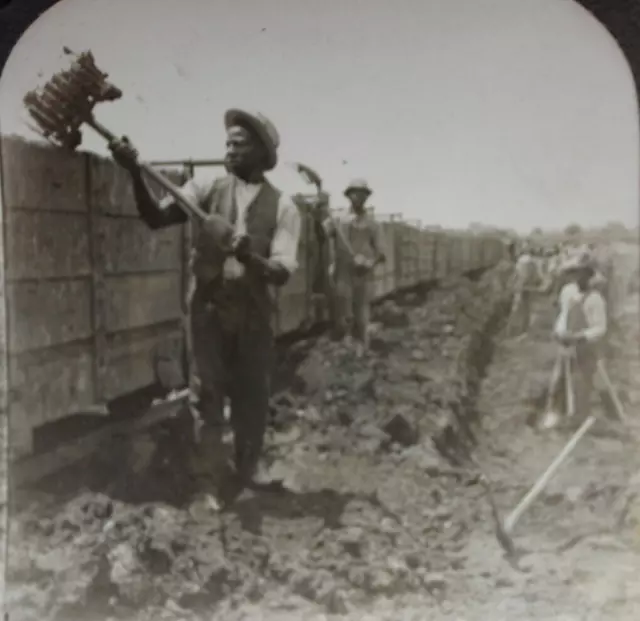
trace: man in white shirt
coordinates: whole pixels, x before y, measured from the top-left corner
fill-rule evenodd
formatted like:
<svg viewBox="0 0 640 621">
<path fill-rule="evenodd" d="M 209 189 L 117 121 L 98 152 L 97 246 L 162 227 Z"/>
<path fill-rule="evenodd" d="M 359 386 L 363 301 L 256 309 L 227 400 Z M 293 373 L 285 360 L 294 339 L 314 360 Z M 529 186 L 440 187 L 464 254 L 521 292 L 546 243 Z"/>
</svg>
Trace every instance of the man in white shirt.
<svg viewBox="0 0 640 621">
<path fill-rule="evenodd" d="M 291 199 L 272 186 L 263 174 L 276 166 L 279 137 L 274 126 L 264 116 L 230 109 L 224 119 L 227 133 L 226 176 L 200 181 L 191 178 L 181 189 L 184 195 L 209 215 L 204 222 L 194 222 L 194 246 L 191 259 L 192 283 L 189 299 L 189 349 L 194 363 L 190 383 L 192 412 L 201 425 L 191 464 L 205 502 L 212 509 L 219 509 L 220 488 L 226 468 L 226 457 L 222 448 L 225 396 L 231 399 L 231 424 L 234 434 L 236 472 L 243 484 L 260 479 L 258 465 L 266 428 L 275 337 L 271 325 L 273 305 L 271 288 L 284 285 L 297 266 L 297 250 L 301 224 L 299 211 Z M 186 222 L 187 216 L 171 196 L 158 202 L 149 191 L 137 163 L 137 151 L 124 139 L 111 145 L 113 156 L 131 174 L 138 211 L 150 228 L 157 229 Z"/>
<path fill-rule="evenodd" d="M 370 309 L 373 291 L 373 271 L 376 265 L 386 260 L 382 247 L 380 224 L 366 212 L 365 204 L 372 192 L 365 180 L 359 179 L 349 184 L 344 193 L 350 202 L 350 214 L 345 218 L 338 220 L 327 218 L 324 222 L 324 229 L 332 244 L 332 276 L 335 288 L 335 317 L 338 330 L 341 335 L 348 334 L 349 327 L 356 342 L 360 354 L 368 348 L 369 337 Z"/>
<path fill-rule="evenodd" d="M 554 327 L 554 335 L 560 346 L 559 359 L 569 359 L 575 394 L 576 421 L 580 422 L 589 415 L 597 363 L 601 355 L 600 346 L 607 332 L 607 321 L 606 302 L 600 292 L 591 286 L 595 270 L 595 261 L 590 253 L 584 252 L 573 257 L 565 264 L 563 270 L 569 280 L 560 293 L 560 312 Z M 554 428 L 560 421 L 560 407 L 561 396 L 565 388 L 565 367 L 560 367 L 554 378 L 554 383 L 550 396 L 550 408 L 543 419 L 543 428 Z"/>
</svg>

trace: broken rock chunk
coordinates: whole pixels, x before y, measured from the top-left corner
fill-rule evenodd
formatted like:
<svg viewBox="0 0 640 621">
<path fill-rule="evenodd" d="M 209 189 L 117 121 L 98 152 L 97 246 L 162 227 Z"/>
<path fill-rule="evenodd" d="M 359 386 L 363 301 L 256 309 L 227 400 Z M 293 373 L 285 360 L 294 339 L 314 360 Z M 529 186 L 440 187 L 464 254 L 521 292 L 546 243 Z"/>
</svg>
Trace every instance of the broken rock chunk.
<svg viewBox="0 0 640 621">
<path fill-rule="evenodd" d="M 419 441 L 419 431 L 413 424 L 408 421 L 406 417 L 400 414 L 396 414 L 384 425 L 383 430 L 389 437 L 391 441 L 405 447 L 416 445 Z"/>
</svg>

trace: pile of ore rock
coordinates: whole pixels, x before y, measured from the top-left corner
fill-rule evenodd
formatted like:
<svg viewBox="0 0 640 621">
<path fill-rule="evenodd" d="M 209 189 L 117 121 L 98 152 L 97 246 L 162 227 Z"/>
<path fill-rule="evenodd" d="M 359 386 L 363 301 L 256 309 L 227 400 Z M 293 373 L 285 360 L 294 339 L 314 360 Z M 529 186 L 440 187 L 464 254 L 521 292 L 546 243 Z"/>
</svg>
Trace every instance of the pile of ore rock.
<svg viewBox="0 0 640 621">
<path fill-rule="evenodd" d="M 9 602 L 13 621 L 101 618 L 154 619 L 230 619 L 251 602 L 309 618 L 318 613 L 342 613 L 378 598 L 397 598 L 416 591 L 432 593 L 438 600 L 446 599 L 447 573 L 458 568 L 465 535 L 477 519 L 473 504 L 483 493 L 472 476 L 451 465 L 469 438 L 467 419 L 473 416 L 475 396 L 492 338 L 505 313 L 505 292 L 491 271 L 475 282 L 461 277 L 429 292 L 423 302 L 415 306 L 387 301 L 376 309 L 371 351 L 360 358 L 349 345 L 320 336 L 297 367 L 291 387 L 273 397 L 273 424 L 268 433 L 267 461 L 282 487 L 269 491 L 245 492 L 228 511 L 199 521 L 189 514 L 177 493 L 158 501 L 124 495 L 124 487 L 135 486 L 135 478 L 146 476 L 145 487 L 180 486 L 181 452 L 170 448 L 172 433 L 158 428 L 149 433 L 165 438 L 146 463 L 155 464 L 149 472 L 137 471 L 119 479 L 120 489 L 91 487 L 64 503 L 42 510 L 33 508 L 16 517 L 11 556 Z M 118 461 L 131 464 L 121 453 Z"/>
</svg>

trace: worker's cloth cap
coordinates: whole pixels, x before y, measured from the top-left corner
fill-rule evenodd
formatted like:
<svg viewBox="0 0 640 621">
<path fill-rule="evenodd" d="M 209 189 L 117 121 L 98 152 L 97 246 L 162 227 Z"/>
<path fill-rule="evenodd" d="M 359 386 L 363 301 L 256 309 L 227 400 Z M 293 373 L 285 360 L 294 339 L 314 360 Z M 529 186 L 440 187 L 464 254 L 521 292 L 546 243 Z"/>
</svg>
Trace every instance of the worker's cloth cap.
<svg viewBox="0 0 640 621">
<path fill-rule="evenodd" d="M 280 142 L 280 138 L 277 130 L 271 121 L 259 112 L 249 112 L 238 109 L 231 109 L 226 111 L 224 118 L 225 127 L 228 129 L 233 126 L 238 125 L 250 128 L 258 137 L 266 148 L 268 157 L 265 169 L 268 171 L 274 169 L 278 161 L 277 152 Z"/>
<path fill-rule="evenodd" d="M 596 270 L 597 265 L 592 253 L 584 250 L 571 255 L 562 265 L 561 270 L 563 272 L 585 269 Z"/>
<path fill-rule="evenodd" d="M 360 191 L 364 192 L 368 195 L 372 195 L 372 190 L 365 179 L 353 179 L 348 185 L 343 194 L 348 197 L 352 191 Z"/>
</svg>

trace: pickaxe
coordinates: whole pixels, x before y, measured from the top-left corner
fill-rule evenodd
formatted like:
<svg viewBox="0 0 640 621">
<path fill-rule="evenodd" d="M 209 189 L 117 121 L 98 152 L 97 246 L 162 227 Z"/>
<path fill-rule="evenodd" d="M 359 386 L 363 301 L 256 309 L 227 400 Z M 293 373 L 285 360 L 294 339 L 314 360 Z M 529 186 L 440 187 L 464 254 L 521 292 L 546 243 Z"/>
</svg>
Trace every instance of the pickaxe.
<svg viewBox="0 0 640 621">
<path fill-rule="evenodd" d="M 495 532 L 497 540 L 505 552 L 506 559 L 516 568 L 520 569 L 518 562 L 524 552 L 516 547 L 512 537 L 513 532 L 518 522 L 522 516 L 531 506 L 540 495 L 547 485 L 581 440 L 597 420 L 594 416 L 589 416 L 566 444 L 553 461 L 537 480 L 527 493 L 504 520 L 501 517 L 488 479 L 480 469 L 482 483 L 485 489 L 487 497 L 491 507 L 492 515 L 495 525 Z"/>
<path fill-rule="evenodd" d="M 540 495 L 547 485 L 581 440 L 596 423 L 597 418 L 591 414 L 582 424 L 551 463 L 503 522 L 500 517 L 486 476 L 482 475 L 496 525 L 496 537 L 511 561 L 517 554 L 512 538 L 512 534 L 519 520 Z M 616 408 L 620 420 L 624 422 L 626 418 L 623 410 L 612 383 L 601 361 L 598 361 L 598 372 L 605 383 Z M 575 399 L 568 357 L 562 356 L 557 364 L 565 364 L 565 376 L 569 376 L 566 385 L 569 414 L 573 414 Z"/>
</svg>

